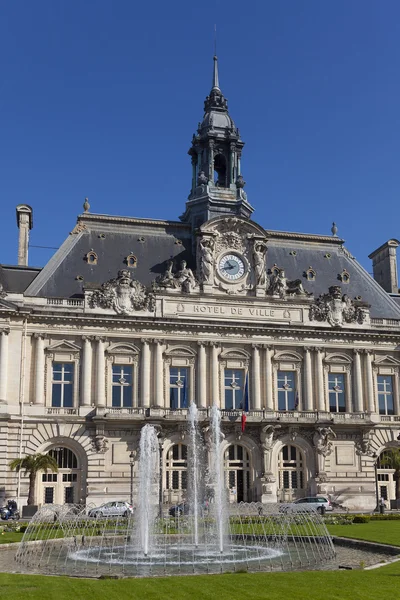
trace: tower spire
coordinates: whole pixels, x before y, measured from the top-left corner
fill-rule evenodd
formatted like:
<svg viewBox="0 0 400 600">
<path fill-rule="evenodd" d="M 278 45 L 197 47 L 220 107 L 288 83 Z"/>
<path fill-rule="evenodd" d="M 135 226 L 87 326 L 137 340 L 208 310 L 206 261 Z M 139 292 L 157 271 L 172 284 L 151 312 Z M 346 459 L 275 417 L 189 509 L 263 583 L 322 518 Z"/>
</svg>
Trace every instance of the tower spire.
<svg viewBox="0 0 400 600">
<path fill-rule="evenodd" d="M 218 59 L 216 55 L 215 54 L 213 58 L 214 62 L 213 75 L 212 89 L 213 91 L 215 89 L 220 90 L 219 83 L 218 64 Z"/>
</svg>

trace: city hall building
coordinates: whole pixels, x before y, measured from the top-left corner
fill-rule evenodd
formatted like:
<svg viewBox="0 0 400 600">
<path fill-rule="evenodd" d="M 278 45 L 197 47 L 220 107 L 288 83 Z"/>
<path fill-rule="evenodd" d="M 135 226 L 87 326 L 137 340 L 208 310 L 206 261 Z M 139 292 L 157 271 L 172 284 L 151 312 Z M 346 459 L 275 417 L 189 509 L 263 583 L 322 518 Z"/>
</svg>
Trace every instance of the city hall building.
<svg viewBox="0 0 400 600">
<path fill-rule="evenodd" d="M 21 505 L 26 503 L 29 479 L 8 470 L 9 460 L 28 454 L 49 452 L 58 460 L 59 472 L 38 474 L 35 491 L 35 503 L 100 503 L 110 500 L 127 500 L 137 490 L 139 437 L 145 423 L 156 425 L 160 447 L 161 496 L 166 505 L 186 498 L 187 420 L 189 403 L 196 403 L 206 452 L 211 408 L 216 403 L 222 414 L 221 458 L 229 501 L 273 503 L 322 493 L 348 509 L 374 510 L 380 495 L 389 501 L 395 497 L 393 472 L 379 463 L 386 450 L 399 446 L 400 424 L 400 307 L 396 259 L 397 239 L 389 240 L 371 254 L 374 279 L 360 266 L 332 226 L 332 236 L 269 230 L 253 219 L 252 199 L 247 198 L 240 164 L 244 143 L 228 111 L 227 102 L 219 86 L 217 62 L 214 57 L 213 86 L 205 101 L 204 115 L 191 143 L 191 191 L 180 219 L 170 221 L 92 214 L 88 201 L 60 248 L 42 269 L 28 267 L 28 244 L 34 210 L 23 203 L 16 208 L 19 231 L 18 266 L 0 265 L 0 501 L 16 497 Z M 243 410 L 248 418 L 242 428 Z"/>
</svg>

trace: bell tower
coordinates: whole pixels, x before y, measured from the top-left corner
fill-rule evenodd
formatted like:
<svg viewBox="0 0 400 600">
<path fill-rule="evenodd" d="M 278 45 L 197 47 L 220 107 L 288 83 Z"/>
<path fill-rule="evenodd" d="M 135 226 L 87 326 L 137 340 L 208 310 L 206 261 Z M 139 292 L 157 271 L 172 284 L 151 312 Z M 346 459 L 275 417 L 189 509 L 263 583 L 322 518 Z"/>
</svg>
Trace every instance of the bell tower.
<svg viewBox="0 0 400 600">
<path fill-rule="evenodd" d="M 198 126 L 197 133 L 193 135 L 192 144 L 188 152 L 191 157 L 192 167 L 192 185 L 186 206 L 185 213 L 180 217 L 182 221 L 191 223 L 193 229 L 200 227 L 203 223 L 214 217 L 234 215 L 249 219 L 254 209 L 247 200 L 247 196 L 244 190 L 245 183 L 241 171 L 241 156 L 244 143 L 240 138 L 240 134 L 228 112 L 227 100 L 223 95 L 219 85 L 218 62 L 217 56 L 213 56 L 214 64 L 212 86 L 210 93 L 205 99 L 203 120 Z"/>
</svg>

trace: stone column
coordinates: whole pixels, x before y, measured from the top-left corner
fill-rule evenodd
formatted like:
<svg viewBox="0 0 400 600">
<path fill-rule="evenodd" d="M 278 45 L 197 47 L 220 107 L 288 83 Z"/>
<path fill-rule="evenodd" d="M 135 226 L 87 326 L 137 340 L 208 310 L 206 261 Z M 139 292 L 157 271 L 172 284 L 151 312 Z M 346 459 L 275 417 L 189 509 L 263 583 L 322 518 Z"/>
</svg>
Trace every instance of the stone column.
<svg viewBox="0 0 400 600">
<path fill-rule="evenodd" d="M 7 401 L 7 392 L 8 370 L 8 340 L 9 330 L 3 330 L 0 335 L 0 401 Z"/>
<path fill-rule="evenodd" d="M 366 350 L 365 353 L 366 382 L 367 408 L 368 412 L 375 412 L 375 399 L 374 395 L 373 374 L 372 359 L 373 361 L 373 354 L 370 350 Z"/>
<path fill-rule="evenodd" d="M 34 333 L 33 337 L 36 341 L 35 346 L 35 370 L 34 368 L 35 375 L 34 396 L 33 400 L 35 405 L 44 405 L 44 380 L 45 362 L 44 345 L 45 333 Z"/>
<path fill-rule="evenodd" d="M 354 412 L 363 412 L 363 392 L 362 379 L 361 360 L 360 355 L 361 349 L 355 349 L 354 352 Z"/>
<path fill-rule="evenodd" d="M 211 405 L 221 406 L 220 399 L 219 373 L 219 364 L 218 357 L 220 350 L 219 345 L 215 342 L 210 342 L 211 348 Z"/>
<path fill-rule="evenodd" d="M 316 366 L 317 395 L 317 411 L 327 411 L 326 407 L 324 387 L 324 380 L 323 357 L 323 352 L 324 352 L 322 348 L 315 348 Z"/>
<path fill-rule="evenodd" d="M 163 340 L 154 339 L 155 349 L 155 406 L 160 407 L 165 407 L 164 398 L 164 381 L 163 358 Z"/>
<path fill-rule="evenodd" d="M 192 164 L 192 191 L 194 192 L 196 185 L 196 163 L 197 165 L 196 157 L 192 156 L 191 162 Z"/>
<path fill-rule="evenodd" d="M 305 373 L 304 378 L 305 383 L 304 404 L 304 410 L 309 411 L 313 410 L 313 388 L 312 365 L 311 348 L 305 346 L 304 351 L 304 369 Z"/>
<path fill-rule="evenodd" d="M 210 139 L 209 146 L 209 179 L 212 186 L 214 183 L 214 141 Z"/>
<path fill-rule="evenodd" d="M 261 410 L 261 403 L 260 366 L 260 362 L 259 345 L 253 343 L 252 348 L 252 387 L 250 397 L 250 409 Z"/>
<path fill-rule="evenodd" d="M 104 337 L 96 336 L 95 339 L 97 343 L 96 362 L 96 406 L 101 407 L 105 407 L 105 379 L 106 375 L 105 370 L 105 358 L 104 345 L 105 339 Z"/>
<path fill-rule="evenodd" d="M 197 401 L 196 403 L 198 408 L 206 408 L 207 402 L 207 393 L 206 389 L 207 385 L 206 372 L 206 353 L 205 342 L 198 341 L 198 363 L 197 386 Z"/>
<path fill-rule="evenodd" d="M 274 410 L 273 397 L 273 374 L 272 363 L 273 347 L 268 345 L 264 347 L 265 353 L 266 375 L 266 410 Z"/>
<path fill-rule="evenodd" d="M 147 408 L 150 406 L 150 370 L 151 366 L 150 359 L 150 353 L 149 340 L 145 339 L 141 339 L 142 345 L 141 362 L 141 406 Z"/>
<path fill-rule="evenodd" d="M 83 406 L 91 406 L 92 400 L 91 396 L 92 384 L 92 336 L 82 336 L 83 344 L 82 372 L 81 404 Z"/>
</svg>

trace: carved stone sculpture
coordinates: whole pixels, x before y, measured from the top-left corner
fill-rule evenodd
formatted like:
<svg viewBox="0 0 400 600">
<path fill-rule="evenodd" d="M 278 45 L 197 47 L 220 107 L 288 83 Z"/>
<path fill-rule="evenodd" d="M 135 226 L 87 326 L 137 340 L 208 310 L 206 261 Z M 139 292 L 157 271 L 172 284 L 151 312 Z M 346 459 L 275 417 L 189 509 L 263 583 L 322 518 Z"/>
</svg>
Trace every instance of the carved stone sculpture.
<svg viewBox="0 0 400 600">
<path fill-rule="evenodd" d="M 180 264 L 180 269 L 176 276 L 177 280 L 180 285 L 183 292 L 188 293 L 192 292 L 196 286 L 197 283 L 195 278 L 191 269 L 187 267 L 187 264 L 185 260 L 182 260 Z"/>
<path fill-rule="evenodd" d="M 92 442 L 92 446 L 94 451 L 98 453 L 105 453 L 108 449 L 108 441 L 106 437 L 102 435 L 96 435 L 95 439 Z"/>
<path fill-rule="evenodd" d="M 155 302 L 154 295 L 148 292 L 142 284 L 136 280 L 132 280 L 130 271 L 125 269 L 119 271 L 117 278 L 110 280 L 102 285 L 99 290 L 94 291 L 89 301 L 90 307 L 95 308 L 98 306 L 102 308 L 113 308 L 117 314 L 131 314 L 136 311 L 145 310 L 153 311 L 155 307 Z"/>
<path fill-rule="evenodd" d="M 276 438 L 276 433 L 281 427 L 281 425 L 274 425 L 270 424 L 263 427 L 260 433 L 261 446 L 264 452 L 264 475 L 272 476 L 271 470 L 272 456 L 272 450 L 274 442 L 274 435 Z"/>
<path fill-rule="evenodd" d="M 164 274 L 160 275 L 153 283 L 153 291 L 164 290 L 174 290 L 181 291 L 185 293 L 190 293 L 198 288 L 198 283 L 191 269 L 187 267 L 186 261 L 182 260 L 180 264 L 180 270 L 173 274 L 173 262 L 171 259 L 167 264 L 167 268 Z"/>
<path fill-rule="evenodd" d="M 214 250 L 215 244 L 213 238 L 202 238 L 199 243 L 200 259 L 200 279 L 202 283 L 209 284 L 213 283 L 214 269 Z"/>
<path fill-rule="evenodd" d="M 254 244 L 253 251 L 254 271 L 256 286 L 262 287 L 266 287 L 266 266 L 265 257 L 267 248 L 265 244 L 261 242 L 255 242 Z"/>
<path fill-rule="evenodd" d="M 284 269 L 279 269 L 272 273 L 269 279 L 268 294 L 274 296 L 282 298 L 295 295 L 302 296 L 309 296 L 312 295 L 305 291 L 301 280 L 299 279 L 290 281 L 286 278 Z"/>
<path fill-rule="evenodd" d="M 5 298 L 7 296 L 7 292 L 4 290 L 4 286 L 0 283 L 0 299 L 3 298 Z"/>
<path fill-rule="evenodd" d="M 179 285 L 173 273 L 173 260 L 167 261 L 167 266 L 166 270 L 163 274 L 156 278 L 155 285 L 154 287 L 158 288 L 171 289 L 178 289 Z"/>
<path fill-rule="evenodd" d="M 334 327 L 340 327 L 345 323 L 355 323 L 362 324 L 366 319 L 365 304 L 363 309 L 363 303 L 350 299 L 346 294 L 342 296 L 342 291 L 340 286 L 331 286 L 328 293 L 320 296 L 310 308 L 309 316 L 310 320 L 325 321 Z"/>
<path fill-rule="evenodd" d="M 320 479 L 324 477 L 325 473 L 325 458 L 331 454 L 333 445 L 332 440 L 336 438 L 335 432 L 329 427 L 317 427 L 313 435 L 313 443 L 316 451 L 317 467 L 317 473 Z"/>
<path fill-rule="evenodd" d="M 362 455 L 371 456 L 373 455 L 373 450 L 371 446 L 371 442 L 370 435 L 368 432 L 364 432 L 361 437 L 362 438 L 357 441 L 356 440 L 355 446 L 356 454 L 360 456 Z"/>
<path fill-rule="evenodd" d="M 198 186 L 205 185 L 208 183 L 208 180 L 203 170 L 201 170 L 198 175 L 197 180 L 197 184 Z"/>
</svg>

